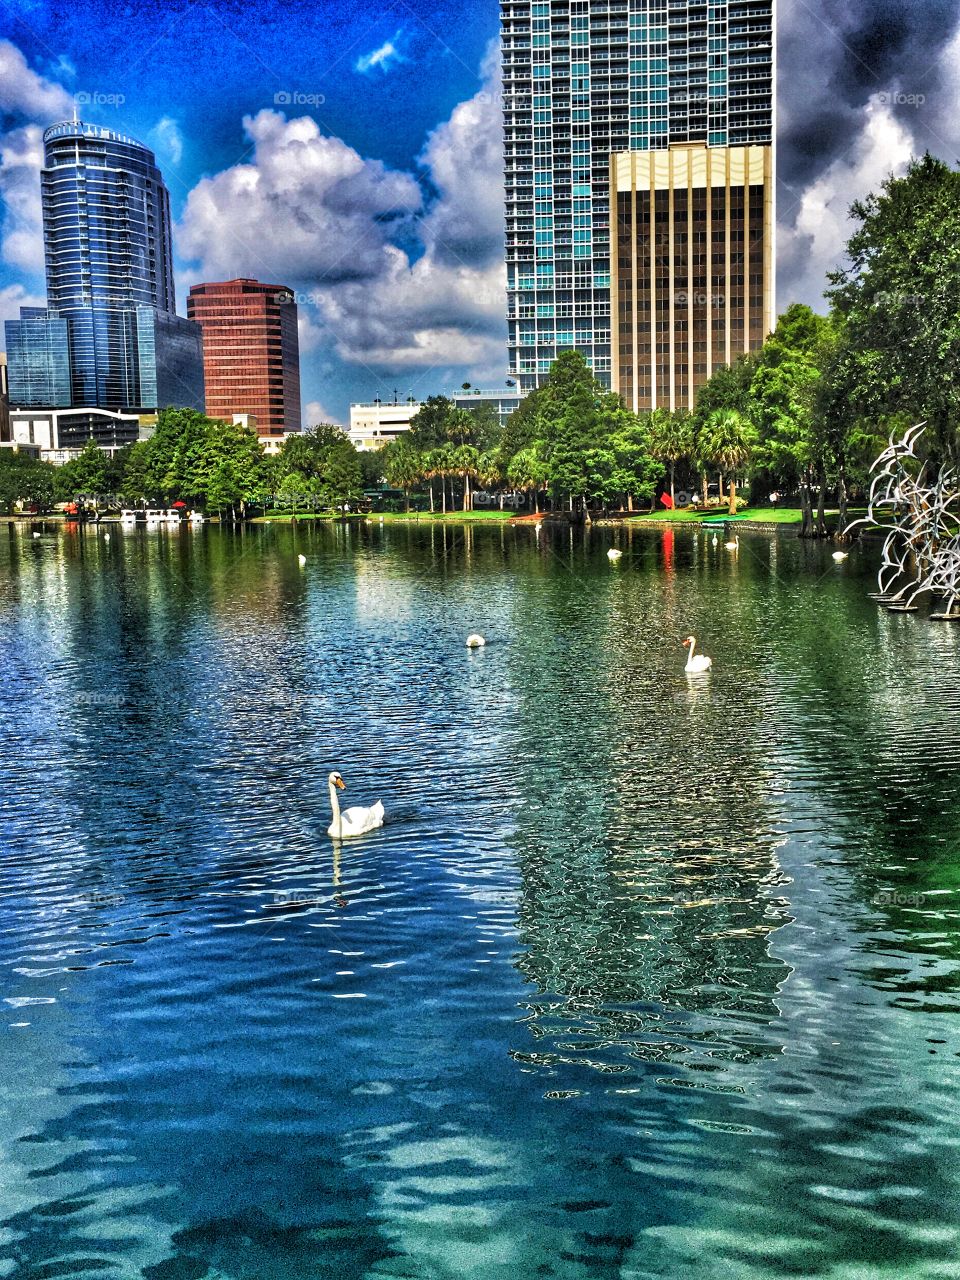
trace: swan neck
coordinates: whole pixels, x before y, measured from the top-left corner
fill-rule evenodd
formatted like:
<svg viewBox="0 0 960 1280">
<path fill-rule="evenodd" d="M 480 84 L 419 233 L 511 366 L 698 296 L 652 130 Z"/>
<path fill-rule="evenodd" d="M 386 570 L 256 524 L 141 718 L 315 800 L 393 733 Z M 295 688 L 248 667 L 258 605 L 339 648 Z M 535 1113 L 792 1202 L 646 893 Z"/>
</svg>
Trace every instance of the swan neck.
<svg viewBox="0 0 960 1280">
<path fill-rule="evenodd" d="M 340 825 L 340 809 L 336 786 L 331 782 L 329 785 L 329 790 L 333 816 L 334 823 L 339 831 Z"/>
</svg>

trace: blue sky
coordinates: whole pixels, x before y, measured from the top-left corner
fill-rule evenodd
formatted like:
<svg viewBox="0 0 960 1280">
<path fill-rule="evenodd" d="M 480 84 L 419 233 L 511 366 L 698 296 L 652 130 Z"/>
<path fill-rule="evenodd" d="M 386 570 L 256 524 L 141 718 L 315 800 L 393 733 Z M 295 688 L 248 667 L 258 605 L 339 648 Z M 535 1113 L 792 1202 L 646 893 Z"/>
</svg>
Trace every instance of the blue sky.
<svg viewBox="0 0 960 1280">
<path fill-rule="evenodd" d="M 349 401 L 412 392 L 418 396 L 470 382 L 501 386 L 505 376 L 500 105 L 496 58 L 498 11 L 494 0 L 454 4 L 452 0 L 300 4 L 267 0 L 36 2 L 0 0 L 0 320 L 44 296 L 39 216 L 40 135 L 45 124 L 69 116 L 76 101 L 82 117 L 125 130 L 154 148 L 173 198 L 179 310 L 191 282 L 244 274 L 285 284 L 299 294 L 305 418 L 346 421 Z M 836 264 L 849 231 L 848 206 L 927 147 L 952 162 L 960 153 L 960 0 L 927 0 L 906 10 L 900 0 L 783 1 L 779 20 L 778 301 L 820 303 L 825 272 Z"/>
<path fill-rule="evenodd" d="M 455 109 L 481 94 L 475 118 L 488 129 L 500 106 L 483 66 L 499 25 L 496 6 L 414 1 L 386 5 L 192 4 L 37 3 L 0 8 L 0 33 L 22 56 L 27 75 L 65 92 L 52 103 L 31 104 L 43 90 L 36 81 L 15 101 L 0 89 L 5 136 L 56 116 L 56 105 L 77 98 L 81 117 L 121 129 L 154 147 L 170 191 L 177 228 L 178 306 L 183 313 L 186 288 L 197 279 L 244 273 L 292 285 L 302 299 L 304 401 L 345 422 L 349 400 L 411 391 L 424 394 L 469 379 L 504 381 L 502 303 L 464 300 L 411 350 L 410 334 L 428 322 L 408 296 L 417 284 L 424 296 L 449 295 L 451 271 L 461 276 L 459 292 L 487 293 L 499 264 L 499 224 L 489 216 L 499 197 L 482 201 L 486 224 L 472 229 L 471 188 L 456 175 L 456 154 L 472 158 L 450 126 Z M 4 314 L 13 314 L 21 289 L 33 299 L 44 294 L 41 263 L 15 248 L 0 261 L 0 288 L 8 291 Z M 301 269 L 292 252 L 274 252 L 303 212 L 319 202 L 327 211 L 308 228 L 326 241 L 329 253 L 309 254 Z M 227 175 L 253 177 L 253 163 L 270 170 L 273 190 L 265 194 L 256 221 L 233 216 L 232 201 L 243 202 L 242 182 L 227 182 Z M 190 193 L 218 180 L 224 232 L 218 238 L 213 214 L 189 210 Z M 372 305 L 381 289 L 398 304 L 399 335 L 382 331 L 383 295 Z M 28 229 L 16 198 L 6 200 L 4 230 Z M 313 123 L 314 136 L 285 138 L 283 121 Z M 443 217 L 457 225 L 440 248 L 436 238 Z M 21 165 L 20 186 L 37 181 L 29 165 Z M 397 281 L 420 262 L 423 280 Z M 439 191 L 438 170 L 446 173 L 456 190 Z M 313 181 L 297 181 L 300 167 L 313 167 Z M 370 296 L 360 306 L 350 297 L 368 286 Z M 434 165 L 424 152 L 434 132 Z M 352 272 L 359 240 L 362 269 Z M 444 365 L 445 345 L 459 363 Z"/>
</svg>

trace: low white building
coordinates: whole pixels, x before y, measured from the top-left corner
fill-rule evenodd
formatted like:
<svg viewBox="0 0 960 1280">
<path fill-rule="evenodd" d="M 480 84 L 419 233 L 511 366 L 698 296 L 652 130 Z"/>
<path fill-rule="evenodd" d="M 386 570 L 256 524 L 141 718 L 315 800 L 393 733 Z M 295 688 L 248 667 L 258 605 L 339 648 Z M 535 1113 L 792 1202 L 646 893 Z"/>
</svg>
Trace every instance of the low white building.
<svg viewBox="0 0 960 1280">
<path fill-rule="evenodd" d="M 402 403 L 376 401 L 351 404 L 348 437 L 359 451 L 375 450 L 397 438 L 409 429 L 413 418 L 422 406 L 422 402 L 409 400 Z M 512 387 L 502 391 L 476 390 L 460 390 L 447 396 L 457 408 L 471 409 L 483 404 L 492 405 L 502 426 L 521 401 L 521 393 Z"/>
<path fill-rule="evenodd" d="M 40 459 L 60 465 L 78 456 L 91 438 L 105 452 L 111 454 L 139 440 L 148 439 L 153 433 L 157 420 L 156 414 L 139 414 L 99 408 L 10 408 L 10 431 L 12 444 L 39 448 Z"/>
</svg>

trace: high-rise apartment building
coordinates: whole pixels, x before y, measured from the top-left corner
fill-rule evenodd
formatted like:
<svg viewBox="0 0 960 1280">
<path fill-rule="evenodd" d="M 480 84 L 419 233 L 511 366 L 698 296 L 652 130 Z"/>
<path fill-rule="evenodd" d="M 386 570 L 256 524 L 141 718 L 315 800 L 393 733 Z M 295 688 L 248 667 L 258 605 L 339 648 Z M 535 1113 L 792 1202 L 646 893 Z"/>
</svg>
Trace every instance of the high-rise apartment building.
<svg viewBox="0 0 960 1280">
<path fill-rule="evenodd" d="M 772 321 L 773 275 L 772 249 L 774 101 L 773 0 L 542 0 L 501 0 L 505 145 L 507 278 L 510 369 L 524 391 L 538 385 L 561 349 L 577 348 L 601 380 L 621 391 L 634 408 L 688 401 L 721 355 L 732 358 L 756 342 Z M 674 363 L 682 350 L 686 363 L 681 375 Z M 709 235 L 710 252 L 701 253 L 701 235 Z"/>
<path fill-rule="evenodd" d="M 239 277 L 231 281 L 199 284 L 190 289 L 187 302 L 187 315 L 201 326 L 203 337 L 207 415 L 230 420 L 234 415 L 247 414 L 256 416 L 259 435 L 276 435 L 301 429 L 301 404 L 297 310 L 293 294 L 283 286 Z"/>
<path fill-rule="evenodd" d="M 6 323 L 12 401 L 54 407 L 63 404 L 64 325 L 70 384 L 68 406 L 111 409 L 154 409 L 168 405 L 203 408 L 201 339 L 199 328 L 175 314 L 169 196 L 152 152 L 133 139 L 101 126 L 75 121 L 57 124 L 45 130 L 41 188 L 47 295 L 47 310 L 24 309 L 20 320 Z"/>
</svg>

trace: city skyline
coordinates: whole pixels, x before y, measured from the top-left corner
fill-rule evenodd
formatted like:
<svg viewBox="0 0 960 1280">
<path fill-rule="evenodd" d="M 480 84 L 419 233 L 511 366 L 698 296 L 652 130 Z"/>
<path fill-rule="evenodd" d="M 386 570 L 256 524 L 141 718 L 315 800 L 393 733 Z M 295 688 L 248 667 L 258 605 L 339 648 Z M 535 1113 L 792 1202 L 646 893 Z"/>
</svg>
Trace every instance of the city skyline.
<svg viewBox="0 0 960 1280">
<path fill-rule="evenodd" d="M 342 11 L 333 7 L 289 33 L 276 6 L 258 5 L 244 14 L 232 4 L 191 11 L 108 5 L 97 12 L 98 41 L 87 39 L 93 10 L 82 2 L 68 16 L 42 3 L 9 22 L 0 52 L 3 77 L 0 193 L 3 203 L 0 291 L 4 319 L 45 300 L 36 240 L 39 204 L 36 136 L 78 105 L 86 117 L 136 136 L 155 148 L 172 196 L 177 293 L 183 299 L 192 283 L 243 276 L 288 281 L 300 306 L 305 418 L 346 421 L 348 403 L 393 393 L 423 395 L 468 381 L 499 386 L 507 373 L 502 287 L 503 224 L 496 7 Z M 846 236 L 846 207 L 926 147 L 952 161 L 960 140 L 952 115 L 960 77 L 957 4 L 940 4 L 907 19 L 890 5 L 850 6 L 828 3 L 815 10 L 785 11 L 780 18 L 779 309 L 795 298 L 817 304 L 824 271 L 834 265 Z M 207 39 L 205 63 L 194 56 Z"/>
</svg>

